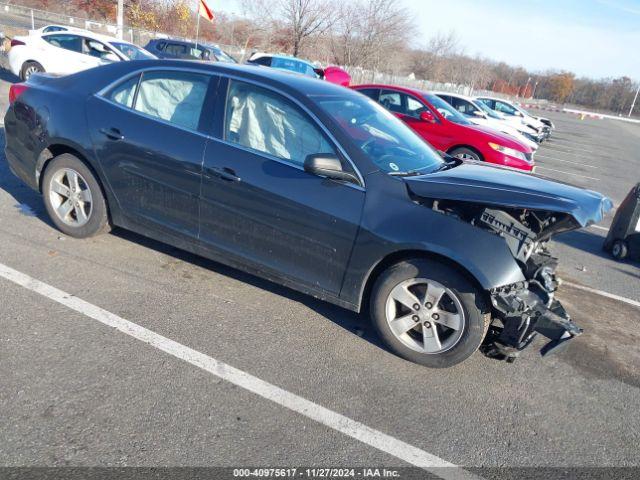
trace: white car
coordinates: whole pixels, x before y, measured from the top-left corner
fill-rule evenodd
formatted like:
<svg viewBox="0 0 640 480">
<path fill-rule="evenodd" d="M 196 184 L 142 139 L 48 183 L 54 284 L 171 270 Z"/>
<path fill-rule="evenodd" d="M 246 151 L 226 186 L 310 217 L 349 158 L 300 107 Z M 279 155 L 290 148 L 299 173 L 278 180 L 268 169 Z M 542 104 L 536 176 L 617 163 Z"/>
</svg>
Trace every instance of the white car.
<svg viewBox="0 0 640 480">
<path fill-rule="evenodd" d="M 155 59 L 154 55 L 128 42 L 111 37 L 105 36 L 82 30 L 69 30 L 40 34 L 36 33 L 26 36 L 13 37 L 8 57 L 11 71 L 23 80 L 27 80 L 32 74 L 39 72 L 46 72 L 63 75 L 71 74 L 111 62 L 132 60 Z"/>
<path fill-rule="evenodd" d="M 506 120 L 513 122 L 521 122 L 535 130 L 540 135 L 542 139 L 548 137 L 551 129 L 548 125 L 512 103 L 506 100 L 498 98 L 481 96 L 483 97 L 476 97 L 477 100 L 483 103 L 493 110 L 503 115 Z"/>
<path fill-rule="evenodd" d="M 536 151 L 539 145 L 533 138 L 534 131 L 522 124 L 517 127 L 506 121 L 480 102 L 475 102 L 472 98 L 457 94 L 446 92 L 431 92 L 444 100 L 461 113 L 473 123 L 489 127 L 513 137 L 533 150 Z"/>
</svg>

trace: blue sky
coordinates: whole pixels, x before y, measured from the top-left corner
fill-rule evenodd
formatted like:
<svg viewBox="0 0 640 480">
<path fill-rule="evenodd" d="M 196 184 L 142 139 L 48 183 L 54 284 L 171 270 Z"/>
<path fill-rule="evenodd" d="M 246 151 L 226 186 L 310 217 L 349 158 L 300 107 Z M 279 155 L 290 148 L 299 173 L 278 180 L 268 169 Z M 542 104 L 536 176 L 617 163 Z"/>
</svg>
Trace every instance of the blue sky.
<svg viewBox="0 0 640 480">
<path fill-rule="evenodd" d="M 408 9 L 415 12 L 418 34 L 414 42 L 417 47 L 427 42 L 428 38 L 439 32 L 455 31 L 466 52 L 524 67 L 535 71 L 554 70 L 567 70 L 590 77 L 616 77 L 624 75 L 640 80 L 640 0 L 401 0 Z M 238 11 L 237 0 L 207 0 L 214 9 Z"/>
</svg>

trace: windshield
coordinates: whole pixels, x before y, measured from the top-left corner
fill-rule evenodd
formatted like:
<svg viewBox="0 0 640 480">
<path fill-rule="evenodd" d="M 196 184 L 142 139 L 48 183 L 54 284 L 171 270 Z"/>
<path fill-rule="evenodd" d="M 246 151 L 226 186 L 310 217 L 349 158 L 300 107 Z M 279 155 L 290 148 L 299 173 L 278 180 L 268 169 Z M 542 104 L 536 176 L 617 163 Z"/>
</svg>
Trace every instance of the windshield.
<svg viewBox="0 0 640 480">
<path fill-rule="evenodd" d="M 472 103 L 479 108 L 491 118 L 502 120 L 502 118 L 491 109 L 483 102 L 479 100 Z"/>
<path fill-rule="evenodd" d="M 124 55 L 130 60 L 142 60 L 155 59 L 156 57 L 150 53 L 134 45 L 127 43 L 121 43 L 113 42 L 110 44 Z"/>
<path fill-rule="evenodd" d="M 423 92 L 423 96 L 445 119 L 458 124 L 467 125 L 471 125 L 472 123 L 464 117 L 464 116 L 448 103 L 437 96 L 432 94 L 424 93 Z"/>
<path fill-rule="evenodd" d="M 237 63 L 237 61 L 231 56 L 218 47 L 216 46 L 211 46 L 209 47 L 213 52 L 218 61 L 224 62 L 227 63 Z"/>
<path fill-rule="evenodd" d="M 414 173 L 430 173 L 440 168 L 445 163 L 438 153 L 409 127 L 379 104 L 364 96 L 336 97 L 323 97 L 318 102 L 322 109 L 340 125 L 353 141 L 373 162 L 382 171 L 393 174 Z"/>
</svg>

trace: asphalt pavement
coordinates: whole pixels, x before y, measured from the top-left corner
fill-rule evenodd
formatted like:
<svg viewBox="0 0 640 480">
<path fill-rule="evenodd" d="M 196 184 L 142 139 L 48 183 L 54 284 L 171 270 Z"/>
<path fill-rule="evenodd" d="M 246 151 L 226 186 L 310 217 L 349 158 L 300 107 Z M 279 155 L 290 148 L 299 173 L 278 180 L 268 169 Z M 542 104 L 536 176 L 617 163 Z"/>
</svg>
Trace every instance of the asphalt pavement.
<svg viewBox="0 0 640 480">
<path fill-rule="evenodd" d="M 478 355 L 449 371 L 431 370 L 401 360 L 383 349 L 364 317 L 123 230 L 88 240 L 69 239 L 51 226 L 39 195 L 21 184 L 0 158 L 0 263 L 56 289 L 135 324 L 140 331 L 154 333 L 286 391 L 282 398 L 268 399 L 131 335 L 58 302 L 32 281 L 22 286 L 0 277 L 0 466 L 372 466 L 401 467 L 409 464 L 393 445 L 405 445 L 464 468 L 533 466 L 562 467 L 640 466 L 640 307 L 564 285 L 559 296 L 584 332 L 564 353 L 542 359 L 533 348 L 512 365 Z M 549 114 L 557 125 L 555 136 L 538 151 L 539 173 L 606 193 L 618 204 L 638 178 L 640 162 L 637 151 L 640 127 L 607 120 L 583 120 L 564 114 Z M 569 282 L 586 286 L 640 301 L 639 263 L 616 263 L 599 250 L 606 231 L 591 228 L 559 238 L 552 247 L 560 255 L 562 272 Z M 365 435 L 359 440 L 336 424 L 310 419 L 324 408 L 389 437 L 389 447 L 373 448 Z M 284 401 L 289 394 L 312 402 L 307 413 L 298 411 Z M 0 83 L 0 102 L 6 102 L 7 75 Z"/>
</svg>

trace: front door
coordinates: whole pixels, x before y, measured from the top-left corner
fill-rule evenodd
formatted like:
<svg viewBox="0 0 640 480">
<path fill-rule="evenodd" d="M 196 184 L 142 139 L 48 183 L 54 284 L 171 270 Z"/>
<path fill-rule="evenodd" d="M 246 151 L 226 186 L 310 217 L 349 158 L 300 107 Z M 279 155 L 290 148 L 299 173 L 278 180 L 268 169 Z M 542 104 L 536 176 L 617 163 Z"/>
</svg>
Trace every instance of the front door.
<svg viewBox="0 0 640 480">
<path fill-rule="evenodd" d="M 199 225 L 199 198 L 203 157 L 207 138 L 200 130 L 200 120 L 210 81 L 217 81 L 217 77 L 197 73 L 174 71 L 150 71 L 124 81 L 103 96 L 96 96 L 91 99 L 87 109 L 92 140 L 101 166 L 124 215 L 135 222 L 173 233 L 179 237 L 197 238 Z"/>
<path fill-rule="evenodd" d="M 217 138 L 211 140 L 206 148 L 203 177 L 200 238 L 205 248 L 223 253 L 266 274 L 285 278 L 313 289 L 338 294 L 359 226 L 365 192 L 360 186 L 319 177 L 303 171 L 303 162 L 308 155 L 321 153 L 340 157 L 334 145 L 320 127 L 300 106 L 276 92 L 235 80 L 230 82 L 226 99 L 222 98 Z"/>
<path fill-rule="evenodd" d="M 449 148 L 450 140 L 449 136 L 440 121 L 432 110 L 416 98 L 403 92 L 391 90 L 382 90 L 379 98 L 380 103 L 395 114 L 395 115 L 406 123 L 423 138 L 436 149 L 445 151 Z M 431 122 L 421 119 L 420 114 L 425 111 L 430 111 L 435 121 Z"/>
</svg>

